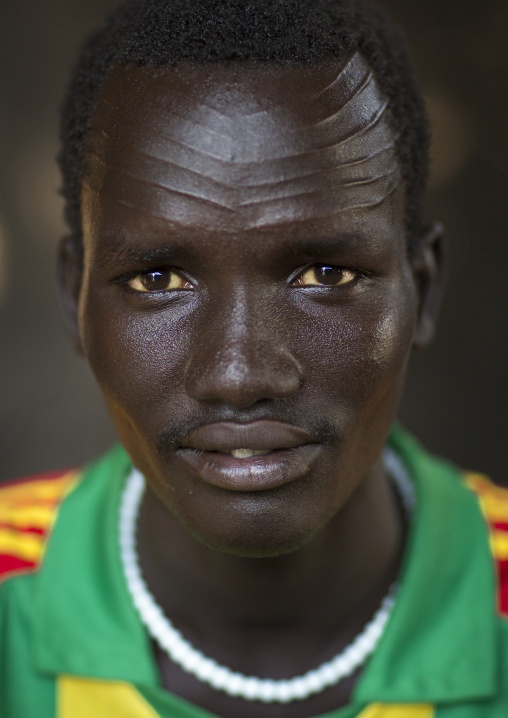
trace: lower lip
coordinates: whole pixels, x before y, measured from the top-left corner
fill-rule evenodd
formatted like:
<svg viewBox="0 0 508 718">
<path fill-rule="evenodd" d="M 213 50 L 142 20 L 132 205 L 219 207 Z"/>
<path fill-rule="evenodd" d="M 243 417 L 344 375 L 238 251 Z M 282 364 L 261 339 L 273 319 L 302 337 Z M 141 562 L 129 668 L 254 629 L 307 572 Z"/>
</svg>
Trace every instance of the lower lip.
<svg viewBox="0 0 508 718">
<path fill-rule="evenodd" d="M 239 492 L 250 492 L 263 491 L 280 487 L 303 477 L 308 473 L 313 463 L 322 449 L 322 444 L 305 444 L 294 448 L 274 451 L 267 454 L 255 456 L 247 459 L 238 459 L 229 454 L 209 451 L 199 451 L 192 449 L 184 448 L 178 449 L 178 455 L 197 472 L 200 478 L 206 483 L 219 488 Z"/>
</svg>

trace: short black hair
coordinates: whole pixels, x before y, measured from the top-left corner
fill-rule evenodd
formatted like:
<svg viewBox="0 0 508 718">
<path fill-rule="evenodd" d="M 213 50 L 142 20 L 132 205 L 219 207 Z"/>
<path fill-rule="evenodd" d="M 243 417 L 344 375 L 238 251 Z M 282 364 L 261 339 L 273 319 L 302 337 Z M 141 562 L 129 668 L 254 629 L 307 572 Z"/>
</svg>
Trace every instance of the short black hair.
<svg viewBox="0 0 508 718">
<path fill-rule="evenodd" d="M 332 58 L 345 61 L 356 51 L 360 51 L 371 67 L 381 89 L 389 100 L 388 120 L 396 138 L 396 149 L 405 185 L 407 241 L 409 250 L 413 249 L 421 230 L 423 197 L 428 173 L 429 129 L 423 100 L 400 32 L 380 9 L 363 0 L 191 0 L 128 0 L 113 13 L 103 28 L 89 39 L 79 56 L 63 107 L 61 121 L 61 149 L 58 157 L 63 179 L 62 191 L 65 201 L 65 217 L 75 247 L 82 253 L 81 186 L 86 170 L 86 146 L 92 123 L 98 92 L 114 65 L 173 66 L 188 60 L 200 63 L 224 63 L 234 61 L 255 61 L 280 64 L 309 64 Z"/>
</svg>

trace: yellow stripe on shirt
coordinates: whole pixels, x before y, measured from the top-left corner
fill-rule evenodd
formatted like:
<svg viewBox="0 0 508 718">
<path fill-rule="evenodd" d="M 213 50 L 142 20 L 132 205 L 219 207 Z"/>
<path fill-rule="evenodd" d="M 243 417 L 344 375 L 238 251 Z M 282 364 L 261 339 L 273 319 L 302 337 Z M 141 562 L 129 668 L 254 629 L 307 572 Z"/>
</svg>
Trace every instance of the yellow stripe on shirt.
<svg viewBox="0 0 508 718">
<path fill-rule="evenodd" d="M 60 500 L 66 496 L 75 481 L 79 475 L 78 471 L 73 470 L 67 472 L 61 476 L 56 478 L 43 478 L 24 481 L 0 487 L 0 500 L 2 504 L 23 504 L 28 501 L 32 503 L 47 502 L 52 503 Z"/>
<path fill-rule="evenodd" d="M 45 529 L 51 524 L 55 510 L 53 505 L 37 505 L 17 506 L 13 507 L 4 505 L 0 505 L 0 524 L 6 524 L 13 528 L 24 529 L 30 528 Z"/>
<path fill-rule="evenodd" d="M 64 675 L 58 678 L 57 697 L 57 718 L 162 718 L 133 686 L 124 682 L 103 681 Z M 434 706 L 427 704 L 388 704 L 376 703 L 369 706 L 359 714 L 357 718 L 434 718 L 435 714 Z"/>
<path fill-rule="evenodd" d="M 158 714 L 131 684 L 87 679 L 64 675 L 58 679 L 57 694 L 57 718 L 161 718 Z"/>
<path fill-rule="evenodd" d="M 489 537 L 491 550 L 493 555 L 499 561 L 508 560 L 508 532 L 501 530 L 492 530 Z"/>
<path fill-rule="evenodd" d="M 433 705 L 429 704 L 388 704 L 376 703 L 369 706 L 359 714 L 357 718 L 433 718 L 435 715 L 435 709 Z"/>
<path fill-rule="evenodd" d="M 44 548 L 45 541 L 41 535 L 30 533 L 24 533 L 14 530 L 4 528 L 0 530 L 0 554 L 14 556 L 26 561 L 37 562 L 41 558 Z"/>
</svg>

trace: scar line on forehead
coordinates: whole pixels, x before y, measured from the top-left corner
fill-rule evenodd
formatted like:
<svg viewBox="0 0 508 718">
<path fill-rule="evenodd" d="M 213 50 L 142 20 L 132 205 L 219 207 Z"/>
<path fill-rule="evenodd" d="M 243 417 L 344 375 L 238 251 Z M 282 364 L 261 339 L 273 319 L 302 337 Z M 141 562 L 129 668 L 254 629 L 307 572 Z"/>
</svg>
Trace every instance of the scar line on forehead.
<svg viewBox="0 0 508 718">
<path fill-rule="evenodd" d="M 378 125 L 383 116 L 386 106 L 385 104 L 372 119 L 369 123 L 360 129 L 354 131 L 338 141 L 329 145 L 313 148 L 302 152 L 298 152 L 292 155 L 285 155 L 266 158 L 245 162 L 239 162 L 232 160 L 224 159 L 217 155 L 212 153 L 200 150 L 186 144 L 181 141 L 170 136 L 156 128 L 150 128 L 152 134 L 162 138 L 169 145 L 173 144 L 197 156 L 206 158 L 214 162 L 219 162 L 222 166 L 239 167 L 247 167 L 253 164 L 259 165 L 276 161 L 287 160 L 294 160 L 332 151 L 336 150 L 344 146 L 356 138 L 361 138 Z M 122 140 L 111 135 L 102 128 L 95 131 L 102 137 L 109 140 L 123 144 Z M 157 159 L 156 155 L 145 154 Z M 394 142 L 387 146 L 393 146 Z"/>
<path fill-rule="evenodd" d="M 359 51 L 356 51 L 347 62 L 336 77 L 327 85 L 311 96 L 311 99 L 317 99 L 322 95 L 327 93 L 339 83 L 343 78 L 347 74 L 354 68 L 361 66 L 365 69 L 366 75 L 369 72 L 367 63 L 363 58 Z"/>
<path fill-rule="evenodd" d="M 317 126 L 340 115 L 362 92 L 371 86 L 375 86 L 375 78 L 373 72 L 369 71 L 357 86 L 353 87 L 350 94 L 338 109 L 325 116 L 320 118 L 315 124 L 309 127 Z M 201 102 L 200 107 L 207 110 L 213 116 L 230 124 L 236 124 L 240 121 L 244 121 L 259 117 L 270 116 L 271 111 L 264 109 L 257 112 L 247 113 L 241 113 L 237 116 L 232 117 L 218 111 L 205 102 Z M 177 117 L 200 128 L 208 130 L 222 137 L 223 136 L 202 122 L 195 119 L 190 120 L 173 106 L 169 107 L 156 99 L 151 98 L 147 100 L 147 104 L 161 111 L 170 116 Z M 332 84 L 316 95 L 311 96 L 310 100 L 315 104 L 318 99 L 328 90 L 337 84 L 342 79 L 344 70 Z M 107 103 L 112 107 L 111 103 Z M 276 109 L 282 109 L 278 107 Z"/>
<path fill-rule="evenodd" d="M 156 162 L 167 168 L 189 174 L 198 181 L 202 180 L 213 185 L 219 189 L 236 190 L 260 189 L 277 188 L 287 183 L 292 183 L 332 171 L 336 168 L 344 169 L 361 166 L 379 158 L 383 153 L 393 148 L 395 143 L 392 141 L 371 154 L 348 162 L 337 162 L 336 167 L 314 168 L 297 175 L 269 182 L 262 182 L 241 184 L 224 182 L 209 174 L 141 150 L 133 148 L 132 152 L 150 161 Z M 137 175 L 124 169 L 115 163 L 107 162 L 94 152 L 89 152 L 89 158 L 104 167 L 111 167 L 117 172 L 133 178 L 142 179 Z M 256 162 L 256 166 L 265 164 L 271 160 Z M 250 163 L 245 165 L 246 172 L 250 169 Z M 239 169 L 239 164 L 234 166 Z"/>
<path fill-rule="evenodd" d="M 344 110 L 350 106 L 353 101 L 359 97 L 363 91 L 372 85 L 375 85 L 375 79 L 373 73 L 369 73 L 361 84 L 354 88 L 352 93 L 337 111 L 331 113 L 331 114 L 321 118 L 315 125 L 319 126 L 323 123 L 330 121 L 341 114 Z"/>
<path fill-rule="evenodd" d="M 140 181 L 145 187 L 153 187 L 166 193 L 193 199 L 234 212 L 241 208 L 246 208 L 270 203 L 272 199 L 264 197 L 257 200 L 236 201 L 232 204 L 215 200 L 200 191 L 193 192 L 180 189 L 161 182 L 143 179 L 133 173 L 117 167 L 116 172 L 120 175 Z M 339 183 L 341 188 L 351 188 L 368 185 L 396 175 L 400 178 L 400 173 L 397 166 L 391 171 Z M 280 196 L 273 198 L 273 201 L 280 201 L 300 198 L 314 194 L 316 190 L 307 190 L 302 192 L 287 192 Z M 92 192 L 97 192 L 89 183 L 83 184 Z M 242 187 L 240 191 L 249 191 L 250 187 Z M 294 180 L 290 180 L 288 184 L 299 180 L 299 177 Z M 220 189 L 224 189 L 219 183 L 215 183 Z M 317 177 L 324 171 L 315 173 Z M 267 190 L 274 185 L 266 185 Z M 255 189 L 261 189 L 258 185 Z M 333 169 L 327 171 L 333 172 Z M 285 183 L 276 183 L 280 185 Z"/>
<path fill-rule="evenodd" d="M 159 101 L 152 99 L 146 99 L 147 104 L 154 108 L 162 110 L 164 113 L 176 116 L 186 120 L 187 118 L 180 114 L 173 108 L 171 108 Z M 206 109 L 209 113 L 217 118 L 233 122 L 237 122 L 239 118 L 237 117 L 232 118 L 232 117 L 220 112 L 208 104 L 204 101 L 200 103 L 200 107 Z M 241 119 L 243 120 L 268 114 L 268 110 L 265 109 L 254 112 L 240 115 Z M 103 104 L 115 111 L 119 108 L 105 97 L 100 97 L 98 104 Z M 194 122 L 197 126 L 206 127 L 200 123 Z"/>
<path fill-rule="evenodd" d="M 173 121 L 175 117 L 182 123 L 178 129 L 190 127 L 198 130 L 204 136 L 208 136 L 209 140 L 231 140 L 231 135 L 222 128 L 218 129 L 181 113 L 175 108 L 168 108 L 153 99 L 146 99 L 147 105 L 162 112 Z M 368 81 L 357 88 L 347 100 L 337 111 L 321 118 L 312 124 L 303 126 L 300 130 L 310 131 L 317 130 L 322 127 L 327 127 L 340 118 L 344 111 L 350 104 L 370 83 L 374 76 L 370 75 Z M 351 132 L 339 141 L 344 142 L 375 125 L 385 112 L 389 102 L 385 100 L 370 119 L 367 124 L 362 127 L 354 127 Z M 150 126 L 151 131 L 168 140 L 178 142 L 176 138 L 156 127 Z M 246 117 L 234 118 L 223 116 L 231 125 L 237 126 Z M 108 101 L 103 99 L 103 102 L 113 109 L 117 109 Z M 264 111 L 265 116 L 270 117 L 270 113 Z M 103 134 L 110 136 L 102 129 Z M 210 153 L 212 157 L 217 156 Z"/>
<path fill-rule="evenodd" d="M 221 166 L 226 166 L 233 169 L 248 169 L 253 163 L 252 161 L 240 162 L 222 159 L 208 153 L 200 151 L 154 129 L 153 134 L 163 137 L 170 144 L 174 144 L 193 155 L 205 158 L 217 163 Z M 259 166 L 270 163 L 283 161 L 299 160 L 309 155 L 314 155 L 327 152 L 342 147 L 346 143 L 342 141 L 331 145 L 310 149 L 303 152 L 283 157 L 268 158 L 256 160 L 255 164 Z M 190 167 L 176 164 L 144 150 L 143 151 L 132 148 L 121 139 L 109 134 L 103 129 L 94 131 L 105 139 L 127 147 L 133 152 L 144 155 L 151 159 L 165 163 L 171 166 L 180 167 L 193 171 Z M 394 139 L 382 146 L 377 148 L 372 154 L 361 156 L 350 161 L 340 162 L 340 167 L 348 167 L 368 161 L 395 147 L 397 135 Z M 359 138 L 372 127 L 364 127 L 354 137 Z M 102 163 L 106 164 L 97 154 L 89 151 L 88 155 L 95 158 Z M 374 122 L 373 127 L 378 123 Z"/>
<path fill-rule="evenodd" d="M 275 202 L 281 202 L 285 200 L 301 199 L 318 194 L 322 190 L 311 190 L 307 191 L 284 195 L 273 199 L 264 199 L 238 203 L 238 208 L 246 208 L 259 206 L 264 204 L 269 205 Z M 393 171 L 376 177 L 356 181 L 341 183 L 340 188 L 351 188 L 370 185 L 396 175 L 400 180 L 400 175 L 397 169 Z M 388 196 L 398 185 L 400 181 L 394 182 L 394 187 L 391 191 L 384 195 L 384 197 Z"/>
<path fill-rule="evenodd" d="M 400 183 L 393 183 L 393 186 L 382 196 L 370 202 L 360 203 L 348 206 L 334 212 L 328 212 L 314 216 L 299 219 L 299 224 L 313 223 L 316 219 L 325 220 L 327 217 L 332 218 L 340 216 L 347 212 L 374 209 L 379 206 L 396 191 Z M 114 202 L 127 209 L 132 210 L 139 214 L 145 215 L 153 219 L 157 219 L 178 226 L 185 226 L 186 223 L 174 219 L 169 219 L 167 215 L 161 214 L 147 210 L 126 200 L 115 198 Z M 283 226 L 293 220 L 282 220 L 279 218 L 273 221 L 267 222 L 252 221 L 247 224 L 246 229 L 253 230 L 261 228 L 268 229 L 271 227 Z M 233 233 L 238 231 L 238 227 L 227 228 L 223 227 L 221 231 L 228 233 Z M 221 209 L 231 215 L 238 217 L 239 213 L 227 209 L 221 206 Z"/>
<path fill-rule="evenodd" d="M 228 212 L 232 214 L 236 214 L 235 209 L 228 207 L 228 206 L 201 195 L 195 195 L 187 192 L 166 187 L 160 184 L 153 182 L 148 182 L 144 181 L 143 185 L 154 187 L 163 191 L 169 193 L 185 198 L 199 201 L 203 203 L 219 209 L 219 210 Z M 98 190 L 92 187 L 88 182 L 84 181 L 82 186 L 94 194 L 98 194 Z M 137 206 L 120 199 L 115 199 L 115 201 L 138 210 Z"/>
<path fill-rule="evenodd" d="M 345 108 L 363 89 L 375 80 L 374 75 L 372 71 L 363 59 L 360 53 L 356 52 L 349 60 L 336 77 L 326 86 L 308 97 L 307 100 L 316 103 L 323 95 L 330 94 L 330 91 L 336 88 L 340 83 L 344 81 L 344 76 L 350 74 L 359 67 L 363 70 L 363 76 L 358 78 L 357 84 L 351 86 L 351 94 L 341 106 L 338 111 L 339 112 Z M 212 115 L 223 120 L 234 122 L 238 122 L 238 116 L 231 117 L 208 104 L 205 98 L 199 105 Z M 148 99 L 149 104 L 168 113 L 187 119 L 178 113 L 174 107 L 169 107 L 161 102 L 153 99 Z M 257 111 L 244 113 L 240 114 L 240 118 L 244 120 L 269 114 L 268 109 L 262 109 Z M 102 95 L 99 99 L 99 104 L 103 104 L 113 110 L 119 109 L 115 104 Z M 195 124 L 205 127 L 198 122 Z"/>
</svg>

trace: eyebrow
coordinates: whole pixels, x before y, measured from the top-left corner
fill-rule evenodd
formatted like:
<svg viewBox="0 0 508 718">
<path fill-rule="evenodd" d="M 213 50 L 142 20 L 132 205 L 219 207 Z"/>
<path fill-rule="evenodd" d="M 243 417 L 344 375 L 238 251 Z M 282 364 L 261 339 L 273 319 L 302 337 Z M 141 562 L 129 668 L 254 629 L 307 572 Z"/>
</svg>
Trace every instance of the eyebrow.
<svg viewBox="0 0 508 718">
<path fill-rule="evenodd" d="M 196 252 L 188 242 L 179 240 L 163 243 L 159 246 L 155 247 L 135 246 L 118 237 L 106 236 L 101 239 L 101 247 L 105 248 L 102 259 L 105 263 L 118 261 L 145 264 L 166 264 L 172 260 L 185 261 L 196 257 Z M 287 242 L 277 248 L 274 252 L 282 258 L 300 254 L 315 255 L 321 255 L 347 248 L 355 250 L 369 248 L 375 243 L 375 239 L 358 233 L 348 233 L 329 238 L 314 236 L 310 233 L 304 237 L 288 237 Z M 257 239 L 261 249 L 263 245 L 263 236 Z"/>
<path fill-rule="evenodd" d="M 376 241 L 374 238 L 354 232 L 352 233 L 341 233 L 334 237 L 327 238 L 318 235 L 313 237 L 311 233 L 306 237 L 298 237 L 291 240 L 286 247 L 281 248 L 284 253 L 291 254 L 295 253 L 324 254 L 345 248 L 354 249 L 354 250 L 372 246 Z"/>
<path fill-rule="evenodd" d="M 141 244 L 135 245 L 130 243 L 129 239 L 111 235 L 103 235 L 100 240 L 100 245 L 102 250 L 103 261 L 118 261 L 140 263 L 155 263 L 162 262 L 167 263 L 173 257 L 179 260 L 184 260 L 194 255 L 187 242 L 180 241 L 162 242 L 157 246 L 148 247 Z"/>
</svg>

